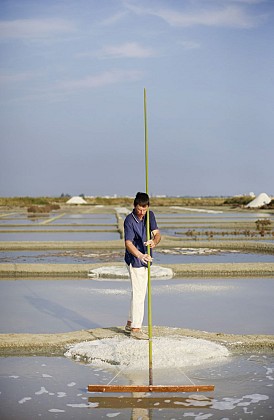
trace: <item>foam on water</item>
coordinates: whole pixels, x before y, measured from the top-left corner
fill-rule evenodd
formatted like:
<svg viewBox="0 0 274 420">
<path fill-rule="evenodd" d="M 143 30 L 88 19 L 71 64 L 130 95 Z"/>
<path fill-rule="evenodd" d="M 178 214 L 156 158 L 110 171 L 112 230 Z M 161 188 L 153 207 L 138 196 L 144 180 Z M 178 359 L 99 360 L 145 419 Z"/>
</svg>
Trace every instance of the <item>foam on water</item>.
<svg viewBox="0 0 274 420">
<path fill-rule="evenodd" d="M 73 358 L 77 360 L 84 360 L 94 366 L 114 366 L 127 367 L 128 370 L 142 370 L 147 369 L 148 359 L 148 342 L 135 340 L 125 337 L 114 337 L 80 343 L 71 346 L 65 354 L 66 357 Z M 206 365 L 223 362 L 229 355 L 227 348 L 221 345 L 206 340 L 174 336 L 168 337 L 157 337 L 153 339 L 153 352 L 154 368 L 176 368 L 194 366 Z"/>
<path fill-rule="evenodd" d="M 132 417 L 148 418 L 150 412 L 146 409 L 140 409 L 137 404 L 144 399 L 149 400 L 154 398 L 151 414 L 153 418 L 161 415 L 174 420 L 180 418 L 193 418 L 197 420 L 216 419 L 228 420 L 234 418 L 273 419 L 273 390 L 266 387 L 273 385 L 273 355 L 252 355 L 247 358 L 242 356 L 229 358 L 212 349 L 209 343 L 204 340 L 189 339 L 185 342 L 185 337 L 179 337 L 174 335 L 168 338 L 164 337 L 170 344 L 169 350 L 170 358 L 178 358 L 179 363 L 185 350 L 194 352 L 196 357 L 201 357 L 195 349 L 201 346 L 208 356 L 217 357 L 217 362 L 210 366 L 208 373 L 216 386 L 216 393 L 206 396 L 202 394 L 178 395 L 148 395 L 135 398 L 136 406 L 132 406 Z M 29 418 L 30 413 L 36 413 L 39 406 L 39 416 L 48 418 L 50 412 L 52 417 L 79 418 L 101 417 L 110 418 L 126 418 L 129 408 L 127 404 L 116 407 L 116 405 L 105 407 L 102 401 L 102 395 L 86 394 L 82 384 L 94 379 L 93 372 L 100 372 L 101 379 L 104 383 L 113 375 L 110 371 L 108 362 L 103 366 L 95 367 L 92 371 L 78 363 L 70 364 L 61 358 L 57 361 L 61 364 L 60 371 L 56 360 L 51 367 L 52 360 L 39 366 L 47 369 L 47 376 L 43 375 L 40 369 L 29 375 L 33 362 L 25 362 L 25 358 L 12 360 L 12 369 L 20 369 L 18 376 L 5 374 L 2 376 L 3 384 L 1 400 L 1 411 L 6 414 L 5 418 L 17 418 L 20 411 L 20 418 Z M 142 376 L 146 378 L 147 373 L 143 371 L 135 372 L 131 371 L 127 378 L 139 381 Z M 137 346 L 133 349 L 139 352 L 140 342 L 125 337 L 119 341 L 126 347 L 131 341 Z M 181 343 L 185 343 L 182 353 L 179 358 L 175 347 L 179 348 Z M 204 359 L 202 367 L 196 370 L 202 373 L 209 362 Z M 227 362 L 224 369 L 217 364 L 219 359 Z M 164 374 L 168 382 L 170 378 L 173 384 L 173 376 L 169 376 L 166 369 Z M 3 367 L 6 374 L 5 364 L 11 366 L 9 359 L 4 359 Z M 92 346 L 101 349 L 100 340 L 96 341 Z M 161 337 L 160 342 L 162 351 L 167 350 Z M 125 396 L 119 395 L 116 400 L 122 401 Z M 155 337 L 153 345 L 154 349 L 158 341 Z M 118 340 L 116 335 L 115 339 L 108 339 L 114 343 Z M 23 359 L 23 371 L 20 370 Z M 170 410 L 166 415 L 165 409 Z M 92 343 L 85 343 L 90 347 Z M 149 344 L 142 342 L 145 346 Z"/>
<path fill-rule="evenodd" d="M 246 395 L 239 398 L 223 398 L 220 402 L 213 398 L 212 407 L 213 408 L 219 410 L 232 410 L 236 408 L 237 407 L 246 407 L 251 405 L 252 404 L 256 404 L 262 401 L 266 401 L 270 398 L 266 395 L 258 394 L 253 394 L 251 395 Z"/>
<path fill-rule="evenodd" d="M 46 387 L 41 387 L 40 391 L 35 392 L 36 395 L 40 395 L 45 393 L 49 393 L 49 391 L 44 388 Z"/>
<path fill-rule="evenodd" d="M 61 413 L 65 412 L 65 410 L 57 409 L 53 409 L 55 408 L 47 410 L 52 413 Z"/>
<path fill-rule="evenodd" d="M 17 402 L 20 404 L 22 404 L 32 399 L 31 397 L 25 397 L 23 398 Z"/>
</svg>

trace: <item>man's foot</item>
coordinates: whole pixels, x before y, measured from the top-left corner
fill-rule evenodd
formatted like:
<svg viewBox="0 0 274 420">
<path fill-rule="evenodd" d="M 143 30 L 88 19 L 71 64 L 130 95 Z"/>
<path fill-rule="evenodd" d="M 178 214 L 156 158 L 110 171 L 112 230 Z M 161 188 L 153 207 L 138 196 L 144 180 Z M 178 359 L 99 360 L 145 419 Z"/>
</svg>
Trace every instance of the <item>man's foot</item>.
<svg viewBox="0 0 274 420">
<path fill-rule="evenodd" d="M 148 335 L 141 330 L 133 331 L 132 329 L 130 336 L 135 339 L 142 340 L 147 340 L 149 339 Z"/>
<path fill-rule="evenodd" d="M 132 330 L 131 326 L 127 325 L 126 325 L 124 330 L 126 334 L 130 335 Z"/>
</svg>

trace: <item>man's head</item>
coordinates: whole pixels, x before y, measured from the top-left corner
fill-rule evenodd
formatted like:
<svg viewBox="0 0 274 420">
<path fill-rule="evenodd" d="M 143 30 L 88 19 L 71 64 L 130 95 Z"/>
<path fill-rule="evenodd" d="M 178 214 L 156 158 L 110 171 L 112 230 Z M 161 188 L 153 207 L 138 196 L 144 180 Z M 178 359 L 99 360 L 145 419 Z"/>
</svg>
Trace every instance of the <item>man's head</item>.
<svg viewBox="0 0 274 420">
<path fill-rule="evenodd" d="M 135 197 L 134 202 L 135 213 L 140 220 L 142 220 L 146 213 L 148 209 L 149 205 L 149 198 L 148 194 L 142 192 L 138 192 Z"/>
<path fill-rule="evenodd" d="M 149 198 L 148 194 L 147 194 L 143 192 L 137 192 L 136 196 L 134 200 L 134 207 L 138 206 L 136 205 L 145 206 L 149 206 Z"/>
</svg>

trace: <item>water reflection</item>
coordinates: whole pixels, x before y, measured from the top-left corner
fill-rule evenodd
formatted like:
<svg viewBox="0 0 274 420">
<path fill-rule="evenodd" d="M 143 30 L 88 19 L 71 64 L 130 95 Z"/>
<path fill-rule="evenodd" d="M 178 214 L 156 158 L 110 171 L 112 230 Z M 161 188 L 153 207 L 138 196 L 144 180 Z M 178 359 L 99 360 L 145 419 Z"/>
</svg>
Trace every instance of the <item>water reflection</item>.
<svg viewBox="0 0 274 420">
<path fill-rule="evenodd" d="M 111 396 L 93 396 L 88 398 L 89 403 L 91 404 L 91 408 L 102 409 L 131 409 L 131 420 L 144 419 L 152 419 L 153 410 L 162 410 L 166 409 L 170 410 L 185 409 L 195 409 L 199 408 L 208 409 L 212 407 L 213 398 L 202 395 L 181 396 L 181 394 L 174 396 L 167 393 L 164 397 L 158 395 L 154 397 L 149 394 L 141 393 L 135 392 L 137 393 L 132 393 L 130 397 L 127 397 L 123 395 Z"/>
<path fill-rule="evenodd" d="M 133 420 L 144 419 L 150 419 L 154 418 L 155 411 L 184 409 L 211 408 L 213 399 L 212 396 L 206 396 L 202 393 L 197 394 L 198 387 L 196 393 L 184 392 L 134 392 L 129 393 L 119 392 L 107 392 L 103 395 L 95 392 L 88 399 L 91 408 L 96 409 L 113 409 L 126 410 L 131 409 L 131 414 L 130 418 Z M 135 385 L 140 386 L 146 382 L 146 378 L 147 372 L 141 371 L 130 371 L 122 369 L 114 378 L 115 380 L 121 372 L 123 377 L 119 381 L 129 381 L 130 385 Z M 173 386 L 180 378 L 184 381 L 176 369 L 164 369 L 158 370 L 157 368 L 154 372 L 158 380 L 170 382 L 174 381 Z M 186 382 L 191 381 L 185 387 L 192 386 L 192 381 L 184 374 Z"/>
</svg>

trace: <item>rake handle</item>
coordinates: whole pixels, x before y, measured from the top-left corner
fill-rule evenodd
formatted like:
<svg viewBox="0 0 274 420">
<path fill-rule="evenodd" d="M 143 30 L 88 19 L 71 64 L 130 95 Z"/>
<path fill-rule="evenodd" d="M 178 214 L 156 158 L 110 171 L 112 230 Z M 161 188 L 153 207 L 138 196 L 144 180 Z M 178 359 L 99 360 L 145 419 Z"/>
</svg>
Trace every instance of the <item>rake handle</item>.
<svg viewBox="0 0 274 420">
<path fill-rule="evenodd" d="M 151 290 L 150 261 L 147 265 L 148 271 L 148 324 L 149 346 L 149 385 L 153 385 L 152 361 L 152 313 L 151 294 Z M 144 116 L 145 138 L 145 173 L 146 193 L 149 194 L 148 169 L 148 138 L 147 115 L 146 92 L 146 90 L 144 87 Z M 149 209 L 147 215 L 147 241 L 150 240 L 150 226 Z M 147 249 L 148 256 L 150 254 L 150 247 L 148 244 Z"/>
</svg>

